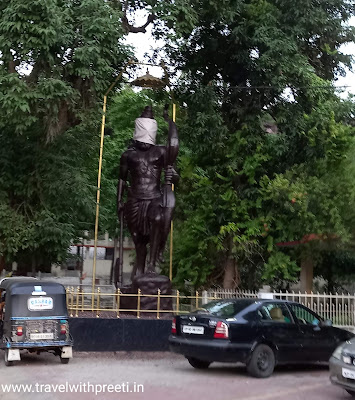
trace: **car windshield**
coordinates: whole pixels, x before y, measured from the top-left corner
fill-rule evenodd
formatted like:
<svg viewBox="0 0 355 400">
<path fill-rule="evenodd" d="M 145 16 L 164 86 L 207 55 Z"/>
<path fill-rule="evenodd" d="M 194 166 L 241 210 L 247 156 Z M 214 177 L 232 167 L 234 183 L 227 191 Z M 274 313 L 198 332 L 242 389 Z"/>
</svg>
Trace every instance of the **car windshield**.
<svg viewBox="0 0 355 400">
<path fill-rule="evenodd" d="M 203 308 L 196 309 L 195 313 L 205 313 L 210 314 L 214 316 L 226 318 L 231 318 L 233 317 L 248 306 L 253 303 L 254 300 L 220 300 L 218 301 L 214 301 L 203 305 Z"/>
</svg>

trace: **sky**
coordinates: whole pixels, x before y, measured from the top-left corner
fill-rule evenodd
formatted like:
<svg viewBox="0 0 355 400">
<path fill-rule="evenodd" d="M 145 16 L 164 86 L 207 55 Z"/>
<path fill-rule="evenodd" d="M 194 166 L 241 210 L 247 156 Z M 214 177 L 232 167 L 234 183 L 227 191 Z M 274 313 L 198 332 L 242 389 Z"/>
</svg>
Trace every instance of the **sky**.
<svg viewBox="0 0 355 400">
<path fill-rule="evenodd" d="M 163 49 L 165 43 L 161 40 L 157 41 L 152 37 L 151 30 L 151 26 L 148 26 L 146 33 L 130 33 L 126 39 L 126 43 L 132 45 L 135 49 L 135 54 L 138 60 L 144 61 L 144 54 L 147 53 L 151 55 L 155 49 Z M 349 86 L 341 96 L 346 98 L 349 92 L 355 95 L 355 63 L 353 64 L 354 72 L 347 71 L 346 76 L 344 77 L 339 77 L 335 83 L 335 86 Z M 355 58 L 355 43 L 351 43 L 341 47 L 341 51 L 348 54 L 352 54 Z M 135 25 L 138 26 L 142 25 L 146 22 L 146 17 L 145 13 L 141 13 L 135 16 Z M 163 73 L 162 69 L 159 67 L 149 67 L 149 72 L 156 77 L 161 77 Z M 143 75 L 146 71 L 147 66 L 140 70 L 138 75 Z M 350 21 L 350 25 L 355 25 L 355 16 Z"/>
<path fill-rule="evenodd" d="M 136 57 L 140 62 L 144 62 L 145 59 L 144 56 L 147 52 L 150 55 L 152 55 L 155 49 L 163 49 L 164 45 L 164 41 L 162 40 L 157 41 L 153 38 L 152 33 L 152 29 L 151 25 L 148 25 L 146 33 L 129 33 L 125 40 L 126 43 L 132 46 L 135 50 L 134 52 Z M 143 66 L 140 71 L 135 75 L 144 75 L 148 67 L 149 73 L 156 77 L 162 78 L 164 72 L 161 67 L 149 67 Z M 137 14 L 135 20 L 135 26 L 139 26 L 143 25 L 146 21 L 146 14 L 142 12 Z"/>
</svg>

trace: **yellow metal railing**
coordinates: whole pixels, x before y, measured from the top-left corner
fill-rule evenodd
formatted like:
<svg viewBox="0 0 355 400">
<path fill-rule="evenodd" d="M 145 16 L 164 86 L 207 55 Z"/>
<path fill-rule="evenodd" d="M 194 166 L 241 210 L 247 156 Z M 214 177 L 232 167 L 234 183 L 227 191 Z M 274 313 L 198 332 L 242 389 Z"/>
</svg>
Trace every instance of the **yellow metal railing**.
<svg viewBox="0 0 355 400">
<path fill-rule="evenodd" d="M 143 294 L 139 288 L 137 293 L 133 294 L 123 293 L 118 288 L 115 292 L 109 293 L 102 292 L 100 288 L 93 292 L 92 291 L 86 292 L 80 287 L 71 287 L 66 289 L 67 299 L 67 306 L 70 317 L 84 317 L 91 316 L 90 313 L 94 314 L 98 319 L 101 316 L 108 317 L 112 317 L 112 314 L 119 318 L 125 315 L 132 315 L 139 319 L 143 314 L 160 319 L 162 315 L 188 313 L 195 309 L 201 308 L 205 302 L 218 299 L 216 296 L 211 297 L 201 296 L 197 290 L 194 295 L 183 295 L 178 290 L 173 294 L 162 294 L 159 288 L 156 294 Z M 133 304 L 136 304 L 136 308 L 128 308 L 122 307 L 122 298 L 134 298 Z M 150 309 L 145 309 L 142 305 L 142 301 L 147 298 L 156 299 L 153 302 L 154 308 Z M 171 299 L 171 309 L 165 309 L 167 299 Z"/>
</svg>

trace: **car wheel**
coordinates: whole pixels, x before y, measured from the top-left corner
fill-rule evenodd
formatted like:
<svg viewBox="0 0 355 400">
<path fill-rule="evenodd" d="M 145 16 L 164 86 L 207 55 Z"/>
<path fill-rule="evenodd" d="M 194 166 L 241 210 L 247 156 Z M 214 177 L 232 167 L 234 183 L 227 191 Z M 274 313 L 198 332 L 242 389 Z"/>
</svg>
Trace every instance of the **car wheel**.
<svg viewBox="0 0 355 400">
<path fill-rule="evenodd" d="M 61 363 L 64 364 L 68 364 L 70 359 L 68 358 L 64 358 L 60 357 Z"/>
<path fill-rule="evenodd" d="M 355 391 L 347 390 L 346 388 L 346 390 L 351 396 L 355 397 Z"/>
<path fill-rule="evenodd" d="M 187 359 L 191 366 L 197 369 L 207 369 L 211 363 L 207 361 L 200 360 L 195 358 L 187 358 Z"/>
<path fill-rule="evenodd" d="M 8 366 L 12 366 L 14 363 L 14 361 L 9 361 L 8 358 L 8 350 L 5 350 L 5 365 Z"/>
<path fill-rule="evenodd" d="M 267 378 L 273 373 L 275 365 L 275 355 L 272 349 L 268 345 L 261 344 L 256 347 L 252 353 L 251 357 L 247 365 L 247 370 L 249 374 L 255 377 L 260 378 Z"/>
</svg>

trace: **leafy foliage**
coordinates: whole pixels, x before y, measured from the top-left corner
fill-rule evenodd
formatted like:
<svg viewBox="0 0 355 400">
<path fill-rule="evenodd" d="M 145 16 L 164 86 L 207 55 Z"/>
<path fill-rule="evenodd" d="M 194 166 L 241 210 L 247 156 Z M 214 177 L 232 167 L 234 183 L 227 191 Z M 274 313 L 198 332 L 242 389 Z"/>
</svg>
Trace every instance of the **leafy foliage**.
<svg viewBox="0 0 355 400">
<path fill-rule="evenodd" d="M 349 285 L 349 283 L 354 281 L 355 276 L 354 263 L 355 262 L 353 249 L 350 248 L 346 249 L 336 249 L 332 251 L 326 250 L 321 253 L 320 261 L 317 266 L 316 274 L 326 280 L 326 285 L 320 289 L 329 292 L 343 292 L 345 287 Z M 344 290 L 349 290 L 348 288 Z"/>
<path fill-rule="evenodd" d="M 179 84 L 179 99 L 186 104 L 186 118 L 184 122 L 182 139 L 190 151 L 179 159 L 182 178 L 177 216 L 179 220 L 176 247 L 176 283 L 182 285 L 187 278 L 196 288 L 206 282 L 221 283 L 230 258 L 234 258 L 239 271 L 235 271 L 234 285 L 258 286 L 262 281 L 277 285 L 282 279 L 293 280 L 297 278 L 299 258 L 302 254 L 304 236 L 312 234 L 319 235 L 317 243 L 336 238 L 343 244 L 352 238 L 354 186 L 347 171 L 352 167 L 346 158 L 353 153 L 354 128 L 349 123 L 353 117 L 353 103 L 339 101 L 331 82 L 350 62 L 351 58 L 338 50 L 342 43 L 354 40 L 354 30 L 345 24 L 353 12 L 353 6 L 349 1 L 337 0 L 330 2 L 253 1 L 211 2 L 207 5 L 191 0 L 189 4 L 198 20 L 190 31 L 171 37 L 168 53 L 183 72 Z M 287 254 L 275 244 L 281 241 L 300 241 L 299 250 Z M 257 281 L 243 280 L 246 271 L 250 271 Z M 186 238 L 195 238 L 189 245 Z"/>
<path fill-rule="evenodd" d="M 121 42 L 124 32 L 120 22 L 121 11 L 108 2 L 96 0 L 58 0 L 22 2 L 18 0 L 5 0 L 0 5 L 0 149 L 0 210 L 1 215 L 0 236 L 0 256 L 7 261 L 21 261 L 25 272 L 34 267 L 62 260 L 70 243 L 85 230 L 91 230 L 94 219 L 100 104 L 103 94 L 129 55 L 129 51 Z"/>
<path fill-rule="evenodd" d="M 351 64 L 351 57 L 339 51 L 341 45 L 354 40 L 354 29 L 347 24 L 354 11 L 354 4 L 347 0 L 308 1 L 272 0 L 215 0 L 135 1 L 63 0 L 33 1 L 5 0 L 0 5 L 0 252 L 2 259 L 31 261 L 31 265 L 61 260 L 71 240 L 83 231 L 92 229 L 96 185 L 99 100 L 131 53 L 120 41 L 131 26 L 124 22 L 127 14 L 143 8 L 154 17 L 154 35 L 166 39 L 166 53 L 173 65 L 182 72 L 175 91 L 179 101 L 178 124 L 182 146 L 178 163 L 181 178 L 177 191 L 174 275 L 176 285 L 182 287 L 186 279 L 194 286 L 221 284 L 228 268 L 235 265 L 233 284 L 253 288 L 264 282 L 278 285 L 280 281 L 297 279 L 299 258 L 311 246 L 314 253 L 323 254 L 327 245 L 343 250 L 353 238 L 354 208 L 354 184 L 351 178 L 354 167 L 354 103 L 340 101 L 332 84 Z M 114 101 L 108 112 L 108 121 L 115 135 L 105 139 L 100 230 L 116 231 L 115 203 L 119 158 L 131 137 L 134 121 L 148 101 L 155 104 L 159 116 L 165 99 L 162 94 L 135 93 L 126 88 Z M 298 241 L 301 245 L 294 251 L 285 251 L 275 244 L 284 241 Z M 310 246 L 302 243 L 310 234 L 316 238 Z M 163 121 L 158 119 L 162 134 L 165 128 Z"/>
</svg>

